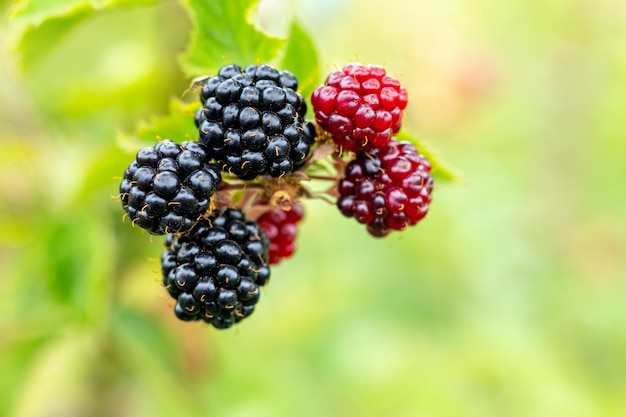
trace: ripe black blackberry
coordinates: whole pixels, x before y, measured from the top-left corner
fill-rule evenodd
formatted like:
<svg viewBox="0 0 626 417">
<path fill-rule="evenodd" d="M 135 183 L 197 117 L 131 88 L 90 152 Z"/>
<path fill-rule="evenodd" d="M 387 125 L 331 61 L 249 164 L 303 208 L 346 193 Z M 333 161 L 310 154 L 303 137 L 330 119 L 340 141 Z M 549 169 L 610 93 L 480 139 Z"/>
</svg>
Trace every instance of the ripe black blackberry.
<svg viewBox="0 0 626 417">
<path fill-rule="evenodd" d="M 205 147 L 199 143 L 190 141 L 178 144 L 170 140 L 164 140 L 151 147 L 145 147 L 137 152 L 135 160 L 131 162 L 125 171 L 119 188 L 122 204 L 133 223 L 147 230 L 152 234 L 181 233 L 189 231 L 195 223 L 209 208 L 211 199 L 221 182 L 220 168 L 215 164 L 207 163 L 208 159 Z"/>
<path fill-rule="evenodd" d="M 211 156 L 215 158 L 224 170 L 244 180 L 251 180 L 260 175 L 268 174 L 277 178 L 303 167 L 310 152 L 316 134 L 313 124 L 304 119 L 307 109 L 306 103 L 302 96 L 296 92 L 298 85 L 297 78 L 287 71 L 279 71 L 268 65 L 251 65 L 243 69 L 237 65 L 231 64 L 221 68 L 216 76 L 211 77 L 204 81 L 200 93 L 200 100 L 203 106 L 202 113 L 197 113 L 195 119 L 199 129 L 200 140 L 209 150 Z"/>
<path fill-rule="evenodd" d="M 184 321 L 203 320 L 217 328 L 227 328 L 253 313 L 260 296 L 260 287 L 266 284 L 271 273 L 268 266 L 269 250 L 269 242 L 256 222 L 246 219 L 241 211 L 233 209 L 223 209 L 213 213 L 208 219 L 202 218 L 188 234 L 179 236 L 168 235 L 166 242 L 166 249 L 161 258 L 163 283 L 171 297 L 177 300 L 173 311 L 177 317 Z"/>
</svg>

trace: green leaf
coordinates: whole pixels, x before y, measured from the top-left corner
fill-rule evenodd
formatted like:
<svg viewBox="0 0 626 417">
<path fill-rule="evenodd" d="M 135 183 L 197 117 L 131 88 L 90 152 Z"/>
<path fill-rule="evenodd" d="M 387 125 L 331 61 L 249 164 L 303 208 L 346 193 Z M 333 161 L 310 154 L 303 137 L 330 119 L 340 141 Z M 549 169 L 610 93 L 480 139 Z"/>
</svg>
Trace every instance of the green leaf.
<svg viewBox="0 0 626 417">
<path fill-rule="evenodd" d="M 321 69 L 315 44 L 309 35 L 300 24 L 294 21 L 291 27 L 280 69 L 286 69 L 293 73 L 299 79 L 299 92 L 307 99 L 312 93 L 319 81 Z"/>
<path fill-rule="evenodd" d="M 169 139 L 179 143 L 185 141 L 198 139 L 198 132 L 194 124 L 194 115 L 200 106 L 197 102 L 187 103 L 174 97 L 170 102 L 169 113 L 161 116 L 153 117 L 148 120 L 140 121 L 137 126 L 135 134 L 120 133 L 118 136 L 118 146 L 129 153 L 133 153 L 142 147 L 147 146 L 152 146 L 158 141 L 164 139 Z"/>
<path fill-rule="evenodd" d="M 26 71 L 35 67 L 61 42 L 69 32 L 70 32 L 87 18 L 93 14 L 94 10 L 92 6 L 87 4 L 81 4 L 68 10 L 64 15 L 56 17 L 49 17 L 37 26 L 29 26 L 24 32 L 18 45 L 17 49 L 21 54 L 21 69 Z"/>
<path fill-rule="evenodd" d="M 260 0 L 185 0 L 192 23 L 191 37 L 188 48 L 180 59 L 181 66 L 185 74 L 192 78 L 197 76 L 215 74 L 220 67 L 229 63 L 236 63 L 243 66 L 255 63 L 268 63 L 276 58 L 285 41 L 268 35 L 260 31 L 251 21 L 255 14 L 255 8 Z"/>
<path fill-rule="evenodd" d="M 87 7 L 97 11 L 109 7 L 128 7 L 155 4 L 159 0 L 23 0 L 14 7 L 13 19 L 18 21 L 36 26 L 40 25 L 50 18 L 66 16 L 72 14 L 74 10 Z"/>
<path fill-rule="evenodd" d="M 96 148 L 92 154 L 85 153 L 89 158 L 90 164 L 85 169 L 83 174 L 84 178 L 82 185 L 79 191 L 76 195 L 76 200 L 87 206 L 93 203 L 94 199 L 101 198 L 104 193 L 108 194 L 112 196 L 118 191 L 119 179 L 130 161 L 128 161 L 128 154 L 119 147 L 111 146 Z"/>
<path fill-rule="evenodd" d="M 47 19 L 54 18 L 60 18 L 74 14 L 76 10 L 88 8 L 93 10 L 102 7 L 106 0 L 24 0 L 16 6 L 16 10 L 13 16 L 16 21 L 36 26 L 43 24 Z"/>
<path fill-rule="evenodd" d="M 70 32 L 98 11 L 119 7 L 128 7 L 155 4 L 158 0 L 25 0 L 16 6 L 13 16 L 15 24 L 13 28 L 16 47 L 16 51 L 21 58 L 22 70 L 28 70 L 34 68 L 52 51 L 61 43 Z"/>
<path fill-rule="evenodd" d="M 429 145 L 426 145 L 423 140 L 417 138 L 406 131 L 402 130 L 394 137 L 399 141 L 407 141 L 413 143 L 419 152 L 427 158 L 431 164 L 432 168 L 432 174 L 434 178 L 441 181 L 454 182 L 459 182 L 461 178 L 449 165 L 439 159 L 435 151 L 432 150 Z"/>
<path fill-rule="evenodd" d="M 180 142 L 188 140 L 198 140 L 198 132 L 194 124 L 194 115 L 200 106 L 200 104 L 195 102 L 191 103 L 186 103 L 178 99 L 172 99 L 170 102 L 170 112 L 166 115 L 152 118 L 149 122 L 140 122 L 138 128 L 138 135 L 140 140 L 154 142 L 160 138 L 165 139 L 170 139 L 176 142 Z"/>
</svg>

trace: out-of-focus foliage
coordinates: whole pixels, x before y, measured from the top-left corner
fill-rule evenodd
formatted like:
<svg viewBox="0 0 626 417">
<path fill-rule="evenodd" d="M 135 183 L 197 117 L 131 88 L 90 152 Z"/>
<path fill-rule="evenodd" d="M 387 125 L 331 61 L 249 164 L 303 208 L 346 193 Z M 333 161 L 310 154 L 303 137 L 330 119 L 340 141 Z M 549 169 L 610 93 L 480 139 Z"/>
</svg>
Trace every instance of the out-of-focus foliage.
<svg viewBox="0 0 626 417">
<path fill-rule="evenodd" d="M 509 2 L 450 0 L 438 2 L 374 1 L 242 0 L 237 1 L 23 0 L 0 6 L 0 415 L 15 416 L 372 416 L 485 416 L 616 417 L 626 415 L 626 260 L 625 141 L 626 51 L 618 40 L 626 38 L 626 5 L 618 1 L 545 1 Z M 410 100 L 406 118 L 407 137 L 420 136 L 457 169 L 441 168 L 430 213 L 419 226 L 379 241 L 369 237 L 361 226 L 322 201 L 307 200 L 295 257 L 275 268 L 255 314 L 234 329 L 224 332 L 174 319 L 171 302 L 160 283 L 159 262 L 163 239 L 149 236 L 123 222 L 121 205 L 115 199 L 119 177 L 139 147 L 166 136 L 179 141 L 194 138 L 195 93 L 183 94 L 194 76 L 211 73 L 232 60 L 272 63 L 295 72 L 306 95 L 331 71 L 353 60 L 382 64 L 408 88 Z M 446 184 L 453 172 L 461 173 L 461 182 Z"/>
</svg>

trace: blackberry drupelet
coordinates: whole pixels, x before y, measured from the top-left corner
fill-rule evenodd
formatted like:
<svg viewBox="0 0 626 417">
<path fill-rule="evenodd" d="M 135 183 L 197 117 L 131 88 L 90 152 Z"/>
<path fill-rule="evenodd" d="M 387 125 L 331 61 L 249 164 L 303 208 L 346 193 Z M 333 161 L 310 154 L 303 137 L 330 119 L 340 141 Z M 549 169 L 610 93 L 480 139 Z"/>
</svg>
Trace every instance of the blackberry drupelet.
<svg viewBox="0 0 626 417">
<path fill-rule="evenodd" d="M 291 205 L 290 210 L 284 210 L 280 208 L 271 209 L 260 216 L 257 222 L 268 238 L 270 243 L 269 250 L 269 265 L 278 264 L 282 259 L 286 259 L 292 256 L 295 251 L 295 241 L 298 232 L 297 225 L 302 219 L 304 214 L 303 206 L 297 202 Z"/>
<path fill-rule="evenodd" d="M 339 209 L 346 217 L 353 217 L 359 222 L 367 225 L 368 232 L 375 237 L 383 237 L 393 230 L 401 230 L 420 221 L 428 212 L 433 186 L 430 163 L 417 150 L 411 143 L 392 140 L 386 147 L 372 150 L 368 153 L 360 153 L 346 166 L 344 177 L 340 179 L 338 186 L 339 196 L 337 203 Z"/>
<path fill-rule="evenodd" d="M 176 300 L 174 314 L 183 321 L 203 320 L 217 328 L 227 328 L 252 314 L 260 295 L 260 287 L 267 283 L 270 275 L 268 264 L 269 250 L 269 242 L 257 223 L 251 220 L 247 220 L 241 211 L 227 208 L 215 212 L 208 218 L 201 219 L 188 234 L 180 236 L 167 235 L 166 248 L 161 258 L 163 283 L 171 297 Z"/>
<path fill-rule="evenodd" d="M 197 142 L 185 142 L 178 144 L 170 140 L 164 140 L 151 147 L 145 147 L 137 152 L 135 160 L 131 162 L 125 171 L 119 188 L 122 204 L 133 223 L 145 229 L 152 234 L 183 233 L 191 229 L 196 222 L 209 208 L 211 199 L 221 182 L 220 168 L 215 164 L 207 163 L 208 159 L 205 147 Z"/>
<path fill-rule="evenodd" d="M 349 151 L 359 152 L 387 145 L 394 134 L 398 132 L 401 126 L 402 113 L 407 104 L 407 92 L 396 79 L 388 75 L 383 67 L 354 63 L 346 65 L 343 69 L 329 74 L 324 85 L 319 86 L 312 94 L 311 101 L 316 119 L 321 128 L 329 133 L 336 144 Z"/>
<path fill-rule="evenodd" d="M 221 67 L 217 75 L 207 79 L 202 85 L 200 93 L 200 100 L 203 106 L 200 113 L 196 114 L 195 121 L 199 128 L 199 141 L 208 147 L 210 155 L 219 163 L 223 170 L 245 180 L 251 180 L 260 175 L 268 174 L 273 177 L 280 177 L 296 170 L 303 166 L 310 152 L 316 133 L 313 124 L 304 119 L 307 109 L 306 103 L 302 96 L 296 92 L 298 85 L 297 79 L 287 71 L 279 71 L 268 65 L 250 65 L 244 69 L 234 64 Z"/>
</svg>

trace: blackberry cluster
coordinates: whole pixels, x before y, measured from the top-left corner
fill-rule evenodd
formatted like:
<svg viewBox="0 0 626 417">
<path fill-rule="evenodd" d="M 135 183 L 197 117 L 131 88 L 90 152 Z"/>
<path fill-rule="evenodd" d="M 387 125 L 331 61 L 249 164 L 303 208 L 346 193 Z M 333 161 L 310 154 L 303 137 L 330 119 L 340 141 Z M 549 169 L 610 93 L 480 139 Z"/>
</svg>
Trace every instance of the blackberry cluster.
<svg viewBox="0 0 626 417">
<path fill-rule="evenodd" d="M 222 209 L 214 213 L 207 219 L 202 219 L 188 234 L 176 237 L 170 234 L 166 240 L 166 249 L 161 258 L 163 283 L 171 297 L 175 299 L 174 314 L 180 319 L 186 321 L 203 320 L 217 328 L 228 328 L 252 314 L 260 295 L 260 287 L 266 284 L 270 275 L 268 264 L 269 242 L 256 222 L 247 219 L 241 211 L 233 209 Z"/>
<path fill-rule="evenodd" d="M 311 99 L 317 123 L 331 135 L 336 144 L 349 151 L 360 152 L 387 145 L 393 135 L 398 132 L 401 126 L 402 113 L 407 104 L 407 92 L 396 79 L 388 75 L 383 67 L 355 63 L 346 65 L 343 69 L 329 74 L 324 85 L 319 86 L 312 95 Z"/>
<path fill-rule="evenodd" d="M 200 139 L 179 144 L 167 139 L 140 150 L 125 171 L 119 189 L 122 206 L 133 223 L 153 234 L 166 234 L 165 249 L 161 256 L 162 284 L 174 301 L 174 315 L 182 321 L 203 321 L 219 329 L 229 328 L 253 313 L 260 297 L 261 288 L 269 281 L 270 266 L 292 256 L 296 248 L 295 242 L 304 211 L 299 198 L 337 196 L 336 205 L 342 213 L 366 225 L 370 235 L 380 237 L 415 224 L 427 214 L 433 188 L 430 164 L 413 145 L 393 138 L 400 128 L 403 111 L 407 104 L 407 91 L 380 66 L 351 64 L 327 76 L 326 83 L 314 91 L 311 100 L 319 127 L 306 120 L 307 104 L 298 91 L 298 81 L 290 72 L 277 70 L 269 65 L 250 65 L 244 68 L 231 63 L 200 83 L 201 108 L 193 115 Z M 301 183 L 306 180 L 332 180 L 332 186 L 319 193 Z M 332 139 L 311 152 L 316 139 L 316 127 L 325 130 Z M 300 168 L 308 172 L 289 175 Z"/>
<path fill-rule="evenodd" d="M 122 204 L 133 223 L 145 229 L 152 234 L 184 233 L 190 230 L 195 223 L 209 208 L 211 199 L 221 182 L 221 174 L 217 165 L 209 163 L 206 150 L 202 144 L 190 141 L 178 144 L 170 140 L 164 140 L 151 147 L 146 147 L 139 150 L 134 161 L 130 163 L 125 171 L 119 188 Z"/>
<path fill-rule="evenodd" d="M 269 264 L 277 264 L 282 260 L 291 257 L 295 250 L 295 241 L 297 234 L 297 224 L 302 220 L 304 212 L 302 205 L 296 203 L 292 205 L 290 210 L 284 210 L 280 208 L 271 209 L 259 217 L 258 222 L 259 225 L 269 240 Z"/>
<path fill-rule="evenodd" d="M 428 212 L 433 186 L 430 163 L 417 150 L 411 143 L 392 140 L 386 147 L 372 150 L 369 154 L 361 153 L 346 166 L 344 177 L 338 183 L 339 198 L 336 203 L 339 209 L 346 217 L 353 217 L 359 222 L 366 225 L 370 234 L 376 237 L 383 237 L 393 230 L 401 230 L 420 221 Z"/>
<path fill-rule="evenodd" d="M 216 159 L 222 169 L 244 180 L 251 180 L 260 175 L 268 174 L 273 177 L 280 177 L 296 170 L 303 166 L 310 152 L 316 134 L 313 124 L 304 119 L 307 109 L 306 103 L 302 96 L 297 92 L 298 80 L 288 71 L 279 71 L 268 65 L 251 65 L 243 69 L 239 65 L 231 64 L 221 68 L 216 76 L 208 78 L 202 85 L 199 97 L 203 107 L 195 114 L 195 121 L 199 131 L 200 142 L 207 146 L 212 157 Z"/>
</svg>

